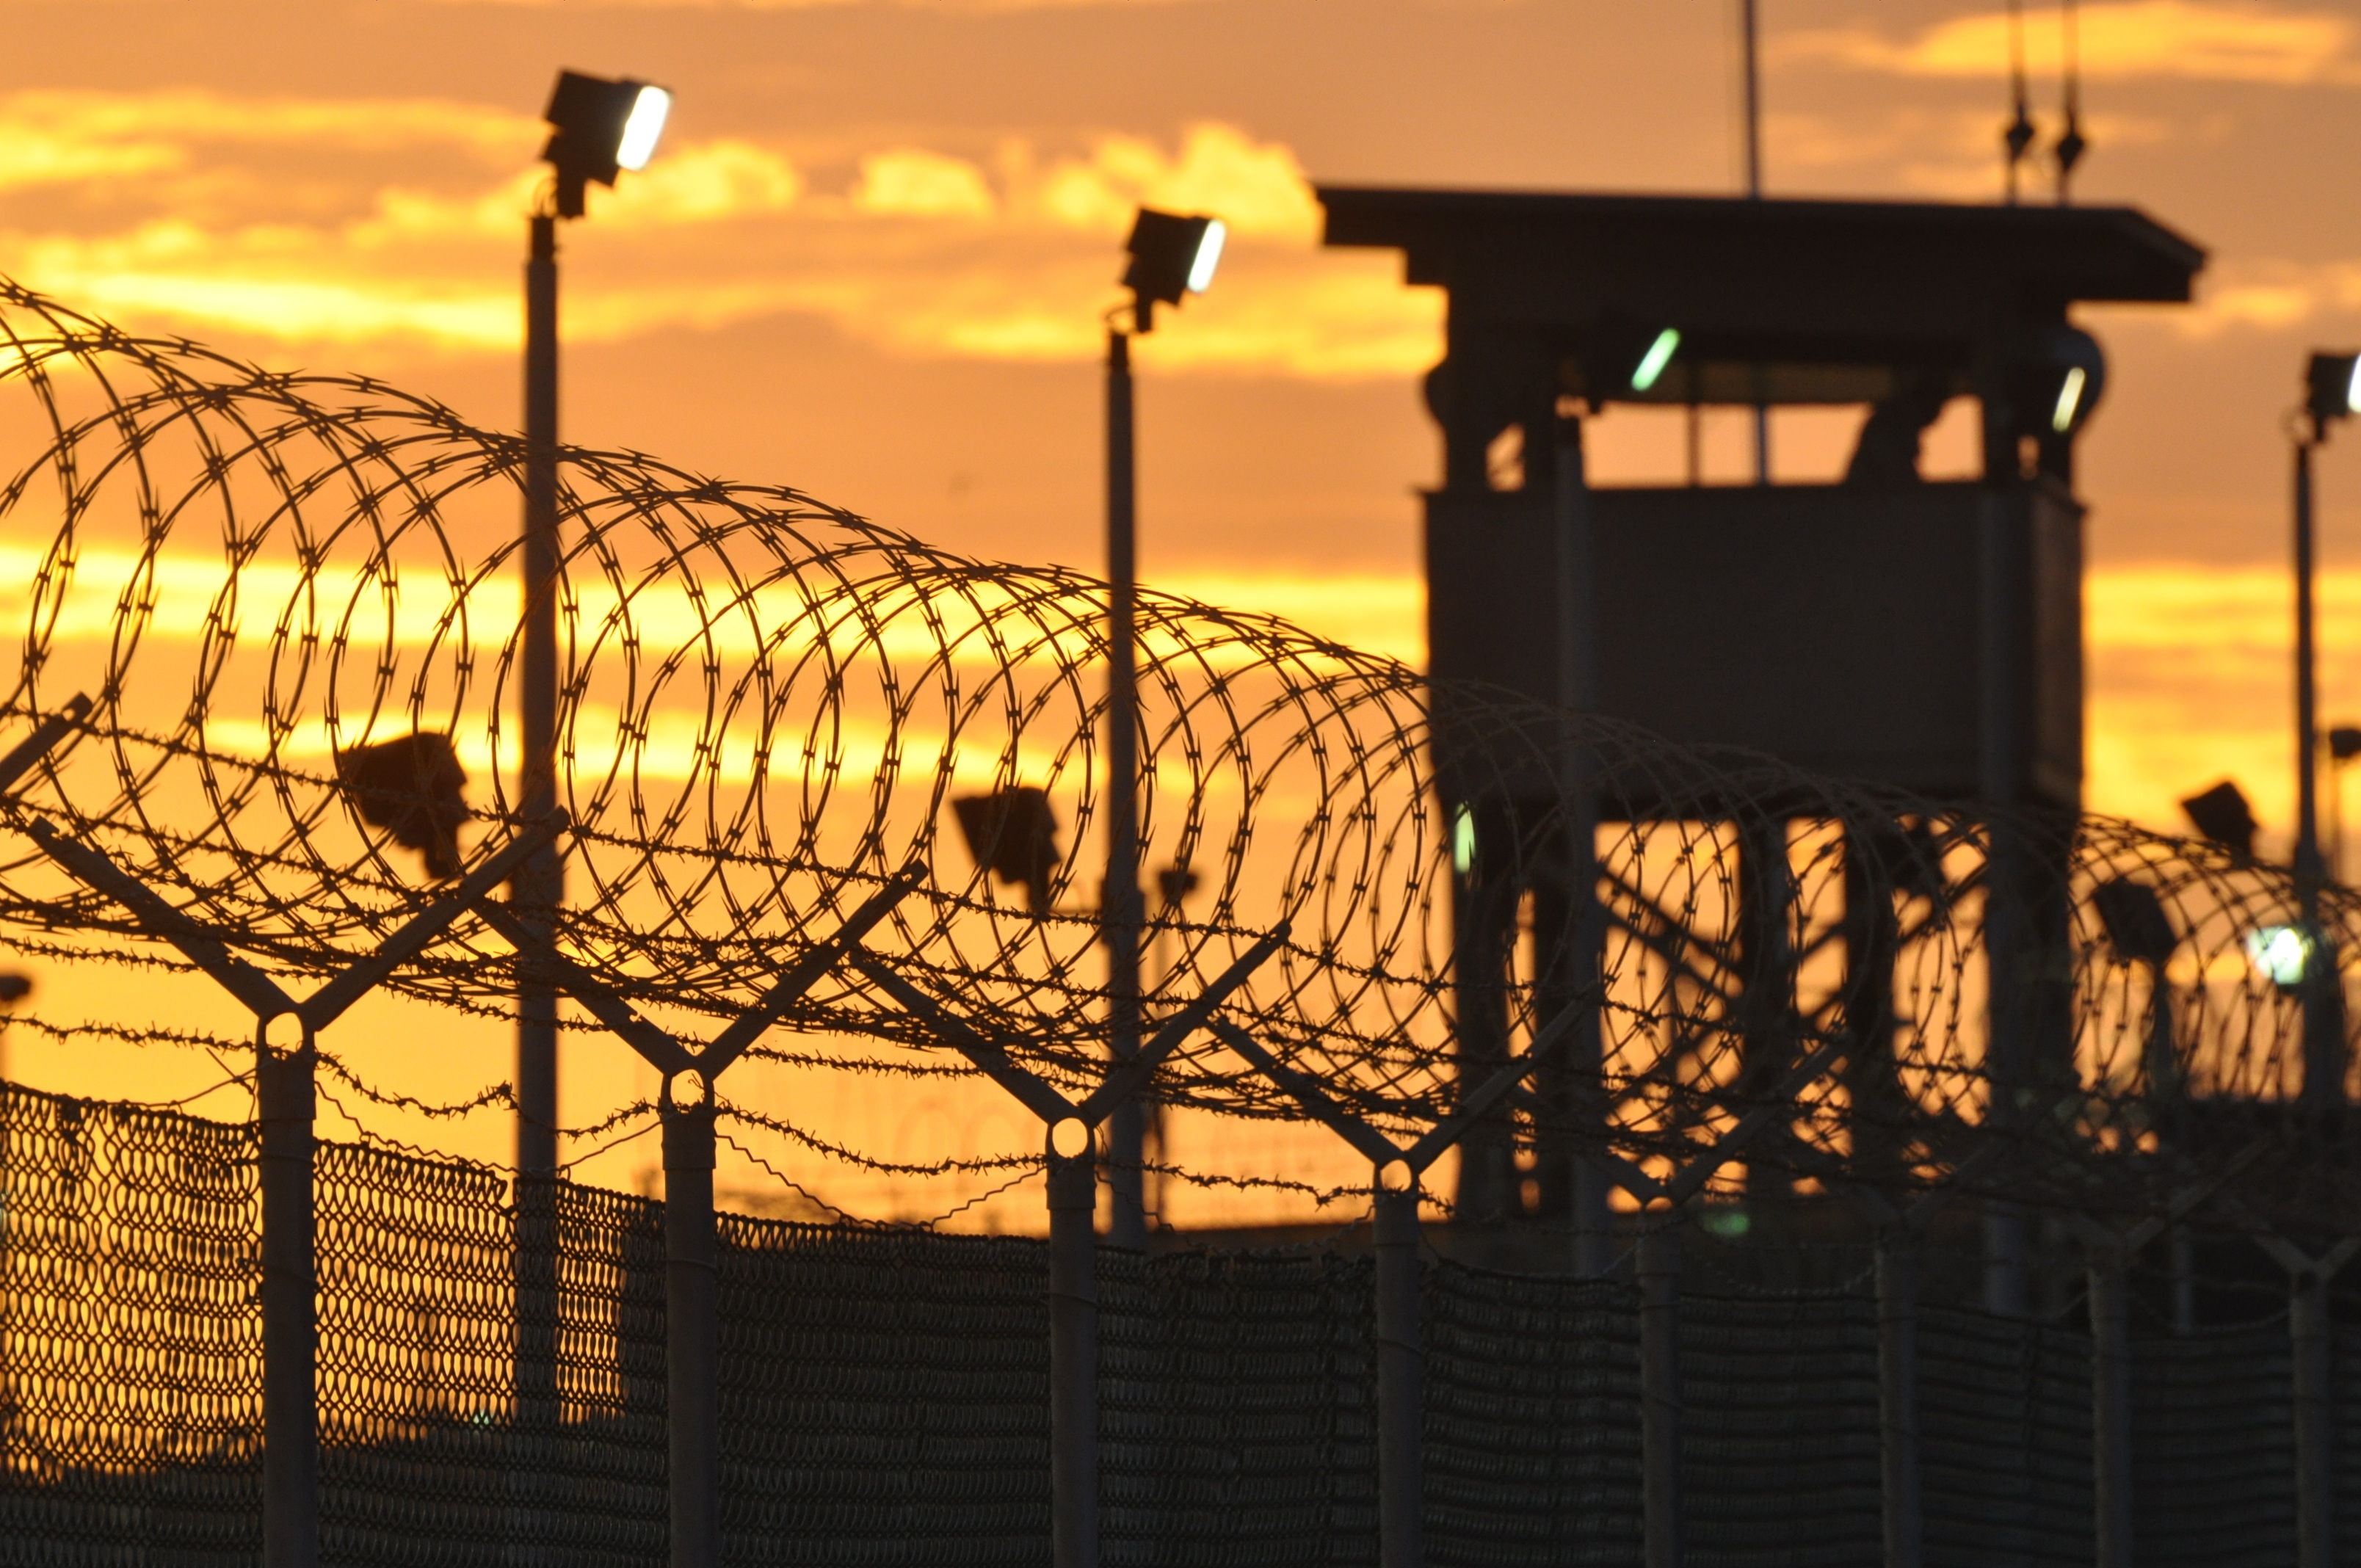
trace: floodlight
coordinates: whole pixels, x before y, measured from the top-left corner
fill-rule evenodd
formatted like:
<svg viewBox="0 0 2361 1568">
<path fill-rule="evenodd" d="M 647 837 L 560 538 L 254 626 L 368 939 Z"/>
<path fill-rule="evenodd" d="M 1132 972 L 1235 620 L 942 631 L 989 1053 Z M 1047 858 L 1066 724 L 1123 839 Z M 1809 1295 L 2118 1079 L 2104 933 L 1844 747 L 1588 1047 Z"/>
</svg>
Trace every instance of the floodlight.
<svg viewBox="0 0 2361 1568">
<path fill-rule="evenodd" d="M 0 1005 L 11 1005 L 27 997 L 32 992 L 34 983 L 30 977 L 19 972 L 0 972 Z"/>
<path fill-rule="evenodd" d="M 2088 379 L 2086 369 L 2080 366 L 2072 366 L 2067 369 L 2053 408 L 2051 422 L 2053 432 L 2063 434 L 2071 428 L 2080 407 Z"/>
<path fill-rule="evenodd" d="M 1665 327 L 1656 334 L 1632 372 L 1630 384 L 1633 392 L 1646 392 L 1653 387 L 1676 353 L 1681 341 L 1681 334 L 1676 328 Z"/>
<path fill-rule="evenodd" d="M 2258 828 L 2246 797 L 2233 782 L 2225 781 L 2204 792 L 2179 803 L 2199 834 L 2241 859 L 2253 858 L 2253 838 Z"/>
<path fill-rule="evenodd" d="M 1184 216 L 1141 207 L 1126 247 L 1131 259 L 1121 282 L 1135 294 L 1137 332 L 1151 330 L 1154 304 L 1180 304 L 1187 293 L 1203 293 L 1210 285 L 1225 243 L 1225 226 L 1218 220 L 1202 216 Z"/>
<path fill-rule="evenodd" d="M 2087 421 L 2103 391 L 2105 376 L 2103 353 L 2092 334 L 2061 323 L 2041 331 L 2033 338 L 2018 376 L 2021 430 L 2061 437 L 2072 434 Z"/>
<path fill-rule="evenodd" d="M 467 778 L 448 736 L 432 731 L 413 733 L 380 742 L 338 751 L 334 759 L 339 791 L 366 825 L 386 831 L 395 843 L 422 852 L 428 875 L 437 881 L 456 875 L 462 864 L 456 833 L 469 814 L 463 792 Z"/>
<path fill-rule="evenodd" d="M 2361 411 L 2361 354 L 2315 352 L 2310 358 L 2307 375 L 2308 410 L 2318 426 Z"/>
<path fill-rule="evenodd" d="M 1463 876 L 1468 874 L 1475 866 L 1477 846 L 1476 823 L 1472 809 L 1463 804 L 1455 810 L 1452 820 L 1450 850 L 1454 871 Z"/>
<path fill-rule="evenodd" d="M 1043 789 L 1013 785 L 984 795 L 955 798 L 951 803 L 959 827 L 979 871 L 989 871 L 1004 883 L 1021 884 L 1027 889 L 1028 911 L 1037 915 L 1048 913 L 1052 873 L 1061 859 L 1056 840 L 1058 823 Z"/>
<path fill-rule="evenodd" d="M 2120 878 L 2097 885 L 2091 896 L 2118 961 L 2125 964 L 2143 963 L 2160 966 L 2169 959 L 2179 941 L 2155 889 L 2147 884 Z"/>
<path fill-rule="evenodd" d="M 2303 927 L 2290 925 L 2277 925 L 2259 927 L 2246 934 L 2243 943 L 2255 968 L 2280 990 L 2290 991 L 2301 989 L 2315 942 Z"/>
<path fill-rule="evenodd" d="M 2331 755 L 2337 762 L 2348 762 L 2356 756 L 2361 756 L 2361 727 L 2337 726 L 2328 731 L 2328 743 Z"/>
<path fill-rule="evenodd" d="M 631 79 L 609 80 L 566 71 L 560 73 L 544 118 L 554 129 L 542 155 L 558 172 L 557 215 L 570 218 L 582 216 L 587 185 L 593 182 L 612 187 L 619 171 L 642 170 L 653 156 L 667 118 L 672 95 L 666 90 Z"/>
</svg>

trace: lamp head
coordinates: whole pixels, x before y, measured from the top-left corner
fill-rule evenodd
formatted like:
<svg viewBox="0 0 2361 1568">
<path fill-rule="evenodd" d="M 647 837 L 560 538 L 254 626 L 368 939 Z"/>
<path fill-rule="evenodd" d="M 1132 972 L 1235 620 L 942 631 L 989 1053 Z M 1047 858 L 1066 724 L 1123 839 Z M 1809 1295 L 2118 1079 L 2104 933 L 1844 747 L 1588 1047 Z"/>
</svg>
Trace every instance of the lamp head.
<svg viewBox="0 0 2361 1568">
<path fill-rule="evenodd" d="M 2323 433 L 2328 423 L 2361 411 L 2361 353 L 2315 353 L 2310 358 L 2307 372 L 2307 409 L 2317 431 Z"/>
<path fill-rule="evenodd" d="M 1565 390 L 1597 406 L 1614 400 L 1683 401 L 1694 393 L 1693 367 L 1682 356 L 1685 334 L 1677 327 L 1657 321 L 1638 321 L 1612 313 L 1590 323 L 1581 334 L 1576 351 L 1564 366 L 1567 376 Z"/>
<path fill-rule="evenodd" d="M 2037 332 L 2016 375 L 2020 431 L 2049 441 L 2072 437 L 2086 423 L 2104 390 L 2106 372 L 2103 352 L 2091 334 L 2061 322 Z"/>
<path fill-rule="evenodd" d="M 957 824 L 980 872 L 990 872 L 1003 883 L 1021 885 L 1026 889 L 1028 912 L 1038 916 L 1049 913 L 1053 877 L 1062 857 L 1056 840 L 1059 826 L 1046 793 L 1038 787 L 1010 785 L 983 795 L 955 797 L 951 802 Z"/>
<path fill-rule="evenodd" d="M 651 159 L 668 116 L 671 95 L 665 89 L 630 79 L 609 80 L 566 71 L 559 75 L 544 117 L 554 130 L 541 155 L 556 170 L 558 216 L 571 218 L 582 216 L 588 182 L 613 186 L 620 170 L 639 170 Z"/>
<path fill-rule="evenodd" d="M 1150 331 L 1154 304 L 1180 304 L 1188 293 L 1202 293 L 1209 288 L 1225 244 L 1226 226 L 1217 219 L 1202 216 L 1183 216 L 1141 207 L 1126 246 L 1130 260 L 1121 282 L 1136 295 L 1138 332 Z"/>
<path fill-rule="evenodd" d="M 2233 781 L 2224 781 L 2210 789 L 2179 803 L 2192 825 L 2204 839 L 2230 851 L 2238 860 L 2253 859 L 2253 839 L 2258 827 L 2246 799 Z"/>
<path fill-rule="evenodd" d="M 2146 883 L 2117 877 L 2094 887 L 2091 898 L 2119 963 L 2161 965 L 2169 960 L 2179 940 L 2155 888 Z"/>
</svg>

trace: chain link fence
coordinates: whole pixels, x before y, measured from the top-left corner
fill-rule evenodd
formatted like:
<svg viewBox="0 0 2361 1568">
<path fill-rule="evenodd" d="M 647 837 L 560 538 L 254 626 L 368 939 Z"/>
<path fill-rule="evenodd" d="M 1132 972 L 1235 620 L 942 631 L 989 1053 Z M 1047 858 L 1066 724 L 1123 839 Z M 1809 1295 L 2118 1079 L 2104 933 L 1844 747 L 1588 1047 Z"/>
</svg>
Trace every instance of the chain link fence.
<svg viewBox="0 0 2361 1568">
<path fill-rule="evenodd" d="M 368 1565 L 659 1564 L 665 1559 L 665 1373 L 661 1204 L 560 1183 L 538 1225 L 503 1171 L 361 1146 L 324 1145 L 317 1169 L 322 1560 Z M 0 1469 L 0 1562 L 225 1568 L 259 1561 L 261 1486 L 257 1138 L 250 1127 L 10 1088 L 0 1094 L 5 1469 Z M 721 1263 L 724 1557 L 732 1563 L 1038 1565 L 1050 1556 L 1047 1248 L 1038 1240 L 723 1217 Z M 1377 1563 L 1378 1520 L 1372 1266 L 1347 1248 L 1100 1255 L 1104 1560 L 1159 1568 Z M 1423 1270 L 1427 1555 L 1438 1566 L 1638 1562 L 1643 1521 L 1640 1293 L 1625 1282 L 1492 1271 L 1431 1258 Z M 1679 1310 L 1685 1559 L 1704 1568 L 1859 1563 L 1880 1560 L 1882 1443 L 1878 1305 L 1866 1288 L 1744 1289 L 1738 1249 L 1701 1247 Z M 2092 1337 L 2068 1325 L 1930 1303 L 1919 1313 L 1916 1365 L 1927 1564 L 2086 1563 L 2092 1560 Z M 2278 1564 L 2295 1557 L 2295 1476 L 2287 1327 L 2268 1318 L 2178 1335 L 2143 1331 L 2133 1339 L 2136 1526 L 2142 1563 Z M 2361 1540 L 2361 1344 L 2335 1357 L 2339 1514 Z M 534 1322 L 518 1310 L 518 1280 L 556 1279 Z M 519 1255 L 539 1235 L 555 1259 Z"/>
</svg>

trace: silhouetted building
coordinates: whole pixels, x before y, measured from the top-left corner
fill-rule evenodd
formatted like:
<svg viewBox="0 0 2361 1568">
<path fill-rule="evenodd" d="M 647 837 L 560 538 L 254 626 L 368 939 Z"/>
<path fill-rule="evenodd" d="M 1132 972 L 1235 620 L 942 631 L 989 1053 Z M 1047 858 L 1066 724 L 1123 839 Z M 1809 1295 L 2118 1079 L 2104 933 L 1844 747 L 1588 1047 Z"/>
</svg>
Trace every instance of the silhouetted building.
<svg viewBox="0 0 2361 1568">
<path fill-rule="evenodd" d="M 2081 506 L 2072 492 L 2074 443 L 2106 378 L 2097 343 L 2069 320 L 2077 302 L 2186 302 L 2203 252 L 2131 209 L 1327 188 L 1327 244 L 1401 249 L 1409 280 L 1448 293 L 1447 357 L 1427 378 L 1427 401 L 1444 433 L 1444 481 L 1425 507 L 1431 672 L 1636 722 L 1679 742 L 1745 745 L 1815 770 L 1887 783 L 1942 802 L 2070 812 L 2080 807 L 2082 760 Z M 1839 483 L 1707 485 L 1690 484 L 1607 488 L 1581 482 L 1580 415 L 1610 405 L 1866 408 L 1857 447 Z M 2045 994 L 2044 949 L 2063 941 L 2064 894 L 1996 842 L 1994 880 L 2023 894 L 1995 916 L 1993 1033 L 1997 1060 L 2063 1047 L 2064 996 Z M 1478 868 L 1460 886 L 1463 1049 L 1481 1059 L 1505 1049 L 1505 1022 L 1479 990 L 1512 939 L 1518 899 L 1532 892 L 1543 941 L 1571 905 L 1547 890 L 1488 887 Z M 1455 755 L 1446 738 L 1435 762 L 1447 805 L 1477 831 L 1506 830 L 1518 786 L 1489 756 Z M 1921 477 L 1922 436 L 1954 397 L 1973 398 L 1981 422 L 1982 473 L 1947 483 Z M 1514 1206 L 1504 1137 L 1489 1156 L 1471 1150 L 1461 1197 L 1477 1211 Z M 1758 884 L 1785 873 L 1784 849 L 1754 847 Z M 1543 1170 L 1543 1209 L 1564 1203 L 1566 1178 Z M 1449 689 L 1438 694 L 1438 733 L 1454 734 Z M 1777 890 L 1758 885 L 1751 901 L 1775 909 Z M 1562 640 L 1559 603 L 1576 610 Z"/>
</svg>

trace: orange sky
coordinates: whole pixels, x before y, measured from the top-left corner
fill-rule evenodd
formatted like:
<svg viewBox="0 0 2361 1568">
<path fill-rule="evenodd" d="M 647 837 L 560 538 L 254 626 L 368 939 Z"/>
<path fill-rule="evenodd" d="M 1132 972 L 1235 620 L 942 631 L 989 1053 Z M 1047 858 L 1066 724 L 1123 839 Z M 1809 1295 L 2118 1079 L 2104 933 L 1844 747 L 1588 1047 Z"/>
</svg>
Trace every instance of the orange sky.
<svg viewBox="0 0 2361 1568">
<path fill-rule="evenodd" d="M 1411 657 L 1419 652 L 1415 491 L 1438 466 L 1415 379 L 1439 351 L 1439 301 L 1400 287 L 1389 257 L 1321 252 L 1306 180 L 1727 192 L 1736 178 L 1731 0 L 0 0 L 0 271 L 131 325 L 192 334 L 273 364 L 371 372 L 444 397 L 487 424 L 516 420 L 517 264 L 543 97 L 555 66 L 647 76 L 676 91 L 675 124 L 656 162 L 566 233 L 566 433 L 741 477 L 784 481 L 961 551 L 1097 565 L 1097 339 L 1127 214 L 1140 200 L 1222 214 L 1238 236 L 1213 293 L 1167 317 L 1143 356 L 1143 554 L 1151 578 Z M 2283 410 L 2307 349 L 2361 342 L 2361 5 L 2123 0 L 2083 5 L 2088 200 L 2136 203 L 2213 251 L 2197 308 L 2090 313 L 2114 368 L 2082 454 L 2092 519 L 2091 803 L 2169 827 L 2175 797 L 2235 773 L 2283 836 L 2288 807 Z M 1914 0 L 1765 0 L 1767 170 L 1773 193 L 1993 197 L 2006 41 L 1994 6 Z M 2361 433 L 2349 433 L 2323 460 L 2328 712 L 2361 714 Z M 1670 462 L 1664 442 L 1612 421 L 1596 434 L 1600 476 L 1647 478 Z M 2056 11 L 2032 3 L 2036 112 L 2055 134 Z M 1781 444 L 1790 472 L 1829 460 L 1829 441 L 1800 428 Z"/>
</svg>

